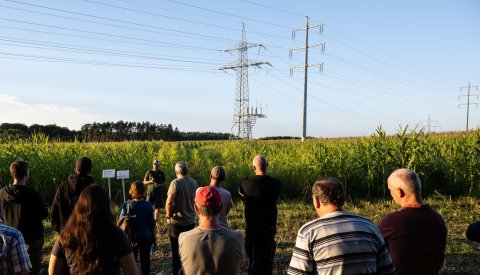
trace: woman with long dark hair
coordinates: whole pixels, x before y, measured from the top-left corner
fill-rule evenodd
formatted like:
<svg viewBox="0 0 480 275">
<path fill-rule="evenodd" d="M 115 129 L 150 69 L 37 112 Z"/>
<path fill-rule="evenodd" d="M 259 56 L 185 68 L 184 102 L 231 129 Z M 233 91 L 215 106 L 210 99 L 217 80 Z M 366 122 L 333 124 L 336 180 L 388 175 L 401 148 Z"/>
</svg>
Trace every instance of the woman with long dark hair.
<svg viewBox="0 0 480 275">
<path fill-rule="evenodd" d="M 150 275 L 150 252 L 153 242 L 155 236 L 154 233 L 155 224 L 152 204 L 148 201 L 145 200 L 145 187 L 142 180 L 137 180 L 131 184 L 129 191 L 132 199 L 124 203 L 121 210 L 120 219 L 127 213 L 127 207 L 130 203 L 129 217 L 136 240 L 136 245 L 133 249 L 135 261 L 137 258 L 138 251 L 140 255 L 141 270 L 143 275 Z"/>
<path fill-rule="evenodd" d="M 49 274 L 62 274 L 66 266 L 70 269 L 70 274 L 118 274 L 120 265 L 126 275 L 136 275 L 138 272 L 135 262 L 130 244 L 124 233 L 119 229 L 115 222 L 110 206 L 110 200 L 105 190 L 96 183 L 87 187 L 83 190 L 65 227 L 60 233 L 58 238 L 52 250 L 49 267 Z"/>
</svg>

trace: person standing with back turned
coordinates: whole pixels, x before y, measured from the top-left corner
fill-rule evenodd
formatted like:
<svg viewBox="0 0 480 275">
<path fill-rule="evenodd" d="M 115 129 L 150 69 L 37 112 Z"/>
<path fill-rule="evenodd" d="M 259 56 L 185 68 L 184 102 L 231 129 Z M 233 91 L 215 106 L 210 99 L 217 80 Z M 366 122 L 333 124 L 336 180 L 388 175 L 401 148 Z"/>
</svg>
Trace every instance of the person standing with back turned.
<svg viewBox="0 0 480 275">
<path fill-rule="evenodd" d="M 226 175 L 225 170 L 223 166 L 216 166 L 212 168 L 210 175 L 210 186 L 215 187 L 218 191 L 220 195 L 222 202 L 222 209 L 218 216 L 218 220 L 220 225 L 226 228 L 228 228 L 227 216 L 229 212 L 233 205 L 231 194 L 229 191 L 222 187 L 222 183 L 226 180 Z"/>
<path fill-rule="evenodd" d="M 391 275 L 395 274 L 395 269 L 384 240 L 379 230 L 369 219 L 343 211 L 345 200 L 343 185 L 340 181 L 332 177 L 321 177 L 313 184 L 312 191 L 313 206 L 319 218 L 309 222 L 302 226 L 298 232 L 295 245 L 287 274 L 293 275 L 312 274 L 329 274 L 333 275 L 352 274 L 368 274 Z"/>
<path fill-rule="evenodd" d="M 23 235 L 32 266 L 29 274 L 40 274 L 42 261 L 42 252 L 44 241 L 44 229 L 42 221 L 48 217 L 48 209 L 39 192 L 32 188 L 25 186 L 30 176 L 28 163 L 24 161 L 15 161 L 10 166 L 10 171 L 13 179 L 13 183 L 5 187 L 0 190 L 0 199 L 2 203 L 2 213 L 5 224 L 18 229 Z"/>
<path fill-rule="evenodd" d="M 431 207 L 423 202 L 421 195 L 421 182 L 416 173 L 408 169 L 398 169 L 391 174 L 387 180 L 388 188 L 395 203 L 401 206 L 400 210 L 388 214 L 381 219 L 379 226 L 389 250 L 398 275 L 407 274 L 419 274 L 423 275 L 434 274 L 438 274 L 443 265 L 446 245 L 447 229 L 444 221 L 441 215 Z"/>
<path fill-rule="evenodd" d="M 268 164 L 264 156 L 258 155 L 254 157 L 252 166 L 255 176 L 247 178 L 243 181 L 239 189 L 239 193 L 245 199 L 245 214 L 246 226 L 245 249 L 249 259 L 248 272 L 250 275 L 255 274 L 268 275 L 273 273 L 273 263 L 276 246 L 275 238 L 277 219 L 277 201 L 281 191 L 281 183 L 279 180 L 267 175 L 267 170 Z"/>
<path fill-rule="evenodd" d="M 195 227 L 195 221 L 196 215 L 194 205 L 195 193 L 198 187 L 197 181 L 187 176 L 188 172 L 187 164 L 183 161 L 178 161 L 175 166 L 176 179 L 171 182 L 168 191 L 165 209 L 167 218 L 167 224 L 169 224 L 169 236 L 171 245 L 172 261 L 172 274 L 177 275 L 181 267 L 181 263 L 179 253 L 179 247 L 178 238 L 180 233 L 191 230 Z"/>
<path fill-rule="evenodd" d="M 53 229 L 58 232 L 64 227 L 68 220 L 83 189 L 89 185 L 94 183 L 94 179 L 91 175 L 92 165 L 92 161 L 87 157 L 82 157 L 77 159 L 75 165 L 74 174 L 68 175 L 68 180 L 60 185 L 57 190 L 52 204 L 50 217 Z"/>
<path fill-rule="evenodd" d="M 206 274 L 213 275 L 230 275 L 239 274 L 239 272 L 244 260 L 244 242 L 240 233 L 235 231 L 230 230 L 220 224 L 218 216 L 222 209 L 222 199 L 217 187 L 206 186 L 198 188 L 195 198 L 195 210 L 200 220 L 199 226 L 189 231 L 181 233 L 179 237 L 179 249 L 182 262 L 182 269 L 185 275 L 202 275 Z"/>
</svg>

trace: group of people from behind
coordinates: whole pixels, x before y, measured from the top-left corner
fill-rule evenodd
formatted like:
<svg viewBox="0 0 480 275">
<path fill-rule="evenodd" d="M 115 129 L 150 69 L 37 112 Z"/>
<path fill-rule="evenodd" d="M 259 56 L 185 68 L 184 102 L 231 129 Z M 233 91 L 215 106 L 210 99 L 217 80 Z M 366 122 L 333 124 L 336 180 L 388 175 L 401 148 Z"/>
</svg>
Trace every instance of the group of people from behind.
<svg viewBox="0 0 480 275">
<path fill-rule="evenodd" d="M 319 273 L 338 274 L 364 274 L 368 273 L 383 274 L 438 274 L 443 265 L 447 234 L 447 228 L 441 215 L 422 200 L 421 193 L 421 183 L 416 173 L 408 169 L 398 169 L 391 174 L 388 179 L 388 188 L 393 199 L 401 208 L 397 211 L 384 216 L 377 227 L 369 219 L 343 211 L 345 199 L 342 183 L 335 178 L 325 177 L 318 179 L 312 187 L 312 197 L 314 206 L 319 218 L 302 226 L 298 232 L 295 246 L 287 274 L 315 274 Z"/>
<path fill-rule="evenodd" d="M 342 182 L 332 177 L 321 177 L 312 186 L 313 206 L 319 218 L 305 224 L 298 232 L 287 274 L 395 274 L 438 274 L 443 265 L 447 233 L 446 225 L 440 214 L 422 200 L 420 179 L 412 170 L 398 169 L 391 174 L 387 182 L 392 199 L 402 208 L 383 217 L 377 226 L 366 218 L 344 211 L 345 196 Z M 172 257 L 172 274 L 239 274 L 245 255 L 248 255 L 248 274 L 272 274 L 276 247 L 277 201 L 281 192 L 281 182 L 267 174 L 268 163 L 263 155 L 253 158 L 252 168 L 255 175 L 244 179 L 238 189 L 245 206 L 245 240 L 239 232 L 228 229 L 227 215 L 233 204 L 231 194 L 221 186 L 227 176 L 222 166 L 213 167 L 210 174 L 210 185 L 202 187 L 188 175 L 188 165 L 182 161 L 175 163 L 176 178 L 169 185 L 165 206 Z M 143 181 L 139 180 L 132 183 L 128 192 L 133 197 L 122 205 L 120 219 L 128 213 L 135 236 L 134 245 L 118 227 L 112 212 L 110 199 L 105 189 L 96 184 L 91 174 L 92 162 L 88 157 L 83 157 L 76 160 L 74 173 L 58 187 L 53 202 L 50 217 L 53 227 L 59 234 L 51 252 L 49 274 L 117 274 L 121 266 L 125 275 L 138 274 L 136 262 L 139 253 L 141 274 L 150 274 L 150 252 L 155 243 L 155 225 L 164 202 L 160 190 L 165 185 L 165 175 L 159 168 L 158 160 L 153 161 L 153 169 L 147 172 Z M 14 183 L 0 189 L 0 234 L 1 274 L 40 274 L 44 238 L 42 221 L 48 217 L 48 208 L 39 193 L 26 185 L 29 175 L 28 162 L 16 161 L 9 166 Z M 480 242 L 480 222 L 469 225 L 466 238 Z M 195 226 L 197 216 L 200 224 Z"/>
</svg>

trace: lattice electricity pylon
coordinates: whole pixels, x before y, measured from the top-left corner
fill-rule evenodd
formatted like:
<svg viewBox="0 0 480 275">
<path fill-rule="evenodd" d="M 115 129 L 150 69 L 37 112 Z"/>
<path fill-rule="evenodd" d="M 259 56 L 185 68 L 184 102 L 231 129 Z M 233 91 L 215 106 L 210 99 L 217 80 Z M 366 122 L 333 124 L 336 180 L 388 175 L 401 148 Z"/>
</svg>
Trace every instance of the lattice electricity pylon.
<svg viewBox="0 0 480 275">
<path fill-rule="evenodd" d="M 246 139 L 248 140 L 252 138 L 252 129 L 258 118 L 264 118 L 267 116 L 262 113 L 262 109 L 260 107 L 260 113 L 258 112 L 258 108 L 249 107 L 248 67 L 253 66 L 260 67 L 262 65 L 272 65 L 268 62 L 264 61 L 258 61 L 248 62 L 248 49 L 255 47 L 264 48 L 264 46 L 260 44 L 247 43 L 246 41 L 245 28 L 243 23 L 242 28 L 242 40 L 236 48 L 225 50 L 227 52 L 238 51 L 238 55 L 237 62 L 234 64 L 225 66 L 219 69 L 223 71 L 231 69 L 236 71 L 236 88 L 234 106 L 233 127 L 232 125 L 230 139 Z"/>
</svg>

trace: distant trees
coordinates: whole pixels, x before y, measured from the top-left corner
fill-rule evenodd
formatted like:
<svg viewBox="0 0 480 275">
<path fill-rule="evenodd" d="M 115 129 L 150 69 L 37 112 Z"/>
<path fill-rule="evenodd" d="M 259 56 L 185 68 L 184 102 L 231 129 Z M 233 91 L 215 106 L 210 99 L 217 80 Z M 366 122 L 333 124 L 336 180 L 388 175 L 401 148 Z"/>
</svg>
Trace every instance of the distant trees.
<svg viewBox="0 0 480 275">
<path fill-rule="evenodd" d="M 0 126 L 0 136 L 4 137 L 17 138 L 27 138 L 35 133 L 42 133 L 50 137 L 50 139 L 58 140 L 63 141 L 72 141 L 76 138 L 78 138 L 80 134 L 79 132 L 70 130 L 66 127 L 61 127 L 54 124 L 43 125 L 35 124 L 28 127 L 24 124 L 16 123 L 2 123 Z"/>
<path fill-rule="evenodd" d="M 159 140 L 172 141 L 181 140 L 181 134 L 177 128 L 174 129 L 171 124 L 158 124 L 147 122 L 138 123 L 140 122 L 117 121 L 119 122 L 110 122 L 86 124 L 81 127 L 81 132 L 85 141 L 112 141 L 135 140 Z"/>
<path fill-rule="evenodd" d="M 149 140 L 180 141 L 185 140 L 225 140 L 229 138 L 229 134 L 224 133 L 204 132 L 180 132 L 177 127 L 173 128 L 172 124 L 158 124 L 147 122 L 130 122 L 121 120 L 116 122 L 107 122 L 86 124 L 82 126 L 80 131 L 70 130 L 65 127 L 61 127 L 54 124 L 44 125 L 34 124 L 29 127 L 24 124 L 16 123 L 4 123 L 0 124 L 0 137 L 11 138 L 27 138 L 35 133 L 42 133 L 48 136 L 52 140 L 67 141 L 71 141 L 75 140 L 89 142 L 104 142 L 115 141 L 136 140 L 140 141 Z"/>
</svg>

